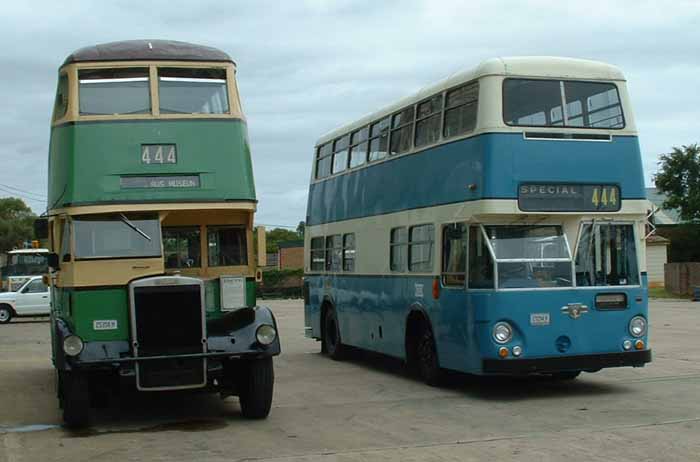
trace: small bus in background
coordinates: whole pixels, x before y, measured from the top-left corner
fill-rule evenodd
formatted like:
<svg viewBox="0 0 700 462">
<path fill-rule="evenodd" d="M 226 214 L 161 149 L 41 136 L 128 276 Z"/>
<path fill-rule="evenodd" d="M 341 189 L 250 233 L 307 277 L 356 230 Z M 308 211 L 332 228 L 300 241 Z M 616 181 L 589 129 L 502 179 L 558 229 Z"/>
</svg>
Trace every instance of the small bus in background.
<svg viewBox="0 0 700 462">
<path fill-rule="evenodd" d="M 258 273 L 253 245 L 253 226 L 256 200 L 247 128 L 236 83 L 236 67 L 230 56 L 214 48 L 176 41 L 134 40 L 89 46 L 72 53 L 58 70 L 58 85 L 51 127 L 48 178 L 48 219 L 35 226 L 46 234 L 50 243 L 52 359 L 58 376 L 58 398 L 66 424 L 77 426 L 87 424 L 91 402 L 102 402 L 124 382 L 142 392 L 193 389 L 238 396 L 244 417 L 263 418 L 270 412 L 274 378 L 272 358 L 280 353 L 276 322 L 271 310 L 256 304 L 255 283 Z M 259 240 L 264 255 L 264 229 Z"/>
<path fill-rule="evenodd" d="M 41 248 L 29 248 L 27 249 L 19 249 L 8 251 L 3 257 L 4 261 L 0 271 L 0 275 L 2 282 L 2 291 L 14 292 L 27 282 L 33 276 L 48 274 L 47 256 L 50 250 Z"/>
<path fill-rule="evenodd" d="M 641 157 L 633 114 L 623 74 L 617 67 L 598 62 L 548 57 L 489 59 L 474 69 L 461 72 L 321 137 L 315 146 L 305 231 L 305 335 L 322 341 L 322 351 L 338 360 L 349 345 L 401 358 L 429 384 L 437 384 L 445 368 L 475 374 L 540 374 L 561 380 L 609 367 L 642 366 L 650 361 L 644 236 L 646 204 Z"/>
</svg>

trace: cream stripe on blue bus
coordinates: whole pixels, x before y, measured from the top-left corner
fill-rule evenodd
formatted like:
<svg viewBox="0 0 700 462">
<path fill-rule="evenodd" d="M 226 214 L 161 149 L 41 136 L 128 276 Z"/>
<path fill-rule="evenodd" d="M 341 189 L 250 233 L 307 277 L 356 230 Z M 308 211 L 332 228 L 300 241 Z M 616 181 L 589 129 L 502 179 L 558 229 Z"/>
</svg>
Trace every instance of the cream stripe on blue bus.
<svg viewBox="0 0 700 462">
<path fill-rule="evenodd" d="M 304 296 L 306 336 L 322 341 L 322 350 L 336 360 L 353 347 L 400 358 L 428 384 L 438 383 L 445 370 L 498 375 L 540 374 L 564 380 L 609 367 L 642 366 L 652 360 L 648 340 L 648 309 L 645 258 L 646 199 L 638 137 L 624 75 L 617 67 L 598 62 L 548 56 L 490 59 L 321 137 L 315 145 L 306 219 Z"/>
</svg>

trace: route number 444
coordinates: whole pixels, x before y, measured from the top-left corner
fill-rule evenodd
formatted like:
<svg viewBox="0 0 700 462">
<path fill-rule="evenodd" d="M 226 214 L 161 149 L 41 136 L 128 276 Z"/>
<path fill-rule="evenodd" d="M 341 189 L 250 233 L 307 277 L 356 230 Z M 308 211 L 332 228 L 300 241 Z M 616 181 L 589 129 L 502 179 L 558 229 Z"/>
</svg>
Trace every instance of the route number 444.
<svg viewBox="0 0 700 462">
<path fill-rule="evenodd" d="M 612 187 L 608 188 L 604 187 L 602 188 L 594 188 L 591 198 L 591 203 L 596 207 L 616 207 L 618 203 L 618 191 L 616 187 Z"/>
<path fill-rule="evenodd" d="M 141 160 L 143 164 L 173 164 L 177 163 L 177 154 L 175 145 L 142 145 Z"/>
</svg>

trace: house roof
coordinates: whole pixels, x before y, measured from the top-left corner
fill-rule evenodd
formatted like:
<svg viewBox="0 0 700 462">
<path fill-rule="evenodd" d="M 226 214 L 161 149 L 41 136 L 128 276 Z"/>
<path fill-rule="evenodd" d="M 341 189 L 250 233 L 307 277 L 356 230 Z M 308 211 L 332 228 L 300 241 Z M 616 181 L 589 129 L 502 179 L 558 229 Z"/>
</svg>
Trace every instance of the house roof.
<svg viewBox="0 0 700 462">
<path fill-rule="evenodd" d="M 656 225 L 672 225 L 681 223 L 683 221 L 680 216 L 680 211 L 677 209 L 672 209 L 664 208 L 663 204 L 667 197 L 665 194 L 659 191 L 654 187 L 650 188 L 646 188 L 646 197 L 649 202 L 653 204 L 655 209 L 654 219 Z"/>
</svg>

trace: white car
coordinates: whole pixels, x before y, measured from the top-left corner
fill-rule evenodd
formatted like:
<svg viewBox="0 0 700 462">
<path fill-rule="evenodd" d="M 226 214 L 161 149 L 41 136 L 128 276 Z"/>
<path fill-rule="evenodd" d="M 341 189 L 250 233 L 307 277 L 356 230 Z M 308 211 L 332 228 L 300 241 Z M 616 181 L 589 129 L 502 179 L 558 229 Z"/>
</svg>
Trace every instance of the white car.
<svg viewBox="0 0 700 462">
<path fill-rule="evenodd" d="M 15 292 L 8 292 L 0 293 L 0 324 L 7 324 L 14 316 L 41 316 L 50 314 L 50 288 L 43 281 L 41 276 L 33 276 L 27 281 Z"/>
</svg>

